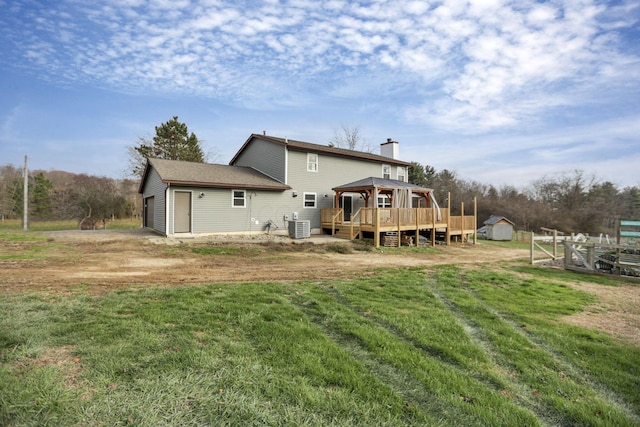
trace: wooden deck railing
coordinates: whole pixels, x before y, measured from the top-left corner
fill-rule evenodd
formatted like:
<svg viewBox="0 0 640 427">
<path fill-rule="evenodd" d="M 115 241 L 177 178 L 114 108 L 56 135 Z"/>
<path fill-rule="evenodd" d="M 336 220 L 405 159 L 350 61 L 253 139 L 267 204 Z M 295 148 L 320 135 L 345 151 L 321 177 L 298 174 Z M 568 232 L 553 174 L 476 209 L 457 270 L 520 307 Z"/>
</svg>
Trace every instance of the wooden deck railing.
<svg viewBox="0 0 640 427">
<path fill-rule="evenodd" d="M 433 208 L 361 208 L 351 216 L 351 220 L 347 225 L 343 219 L 343 210 L 339 208 L 323 208 L 321 212 L 322 228 L 331 228 L 333 236 L 336 228 L 342 228 L 349 225 L 351 240 L 362 231 L 375 232 L 377 246 L 379 242 L 379 233 L 384 232 L 403 232 L 416 231 L 416 240 L 419 230 L 432 230 L 432 241 L 435 240 L 435 229 L 446 230 L 448 244 L 450 236 L 475 234 L 476 230 L 476 219 L 475 215 L 451 216 L 448 208 L 441 208 L 439 212 Z"/>
<path fill-rule="evenodd" d="M 327 224 L 331 224 L 332 235 L 336 234 L 335 233 L 336 225 L 340 225 L 343 224 L 343 208 L 322 208 L 321 211 L 321 223 L 324 228 Z"/>
<path fill-rule="evenodd" d="M 449 216 L 449 209 L 441 209 L 440 216 L 435 209 L 429 208 L 360 208 L 357 220 L 361 226 L 365 226 L 373 227 L 377 225 L 383 227 L 386 225 L 390 226 L 411 227 L 419 226 L 421 228 L 429 228 L 434 224 L 441 226 L 445 225 Z"/>
</svg>

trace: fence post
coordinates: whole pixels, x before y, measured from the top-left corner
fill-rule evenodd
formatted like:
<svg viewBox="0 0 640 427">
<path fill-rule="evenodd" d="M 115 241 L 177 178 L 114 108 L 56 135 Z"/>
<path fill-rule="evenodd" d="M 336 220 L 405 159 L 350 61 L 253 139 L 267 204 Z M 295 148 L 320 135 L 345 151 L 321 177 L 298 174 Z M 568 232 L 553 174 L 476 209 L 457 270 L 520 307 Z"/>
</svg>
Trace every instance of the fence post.
<svg viewBox="0 0 640 427">
<path fill-rule="evenodd" d="M 557 229 L 554 229 L 553 232 L 553 260 L 555 261 L 557 258 Z"/>
<path fill-rule="evenodd" d="M 535 245 L 534 241 L 535 237 L 535 233 L 533 232 L 531 232 L 531 238 L 530 257 L 530 264 L 533 265 L 534 265 L 534 255 Z"/>
</svg>

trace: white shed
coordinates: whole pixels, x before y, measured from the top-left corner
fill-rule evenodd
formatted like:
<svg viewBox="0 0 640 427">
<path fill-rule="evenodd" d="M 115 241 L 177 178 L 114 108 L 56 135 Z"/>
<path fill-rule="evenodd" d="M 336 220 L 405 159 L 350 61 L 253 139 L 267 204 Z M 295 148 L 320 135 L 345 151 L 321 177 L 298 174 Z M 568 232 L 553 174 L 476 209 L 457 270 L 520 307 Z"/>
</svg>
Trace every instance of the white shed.
<svg viewBox="0 0 640 427">
<path fill-rule="evenodd" d="M 489 240 L 504 240 L 508 241 L 513 239 L 513 235 L 514 223 L 508 219 L 502 216 L 493 215 L 487 220 L 483 223 L 486 227 L 486 238 Z"/>
</svg>

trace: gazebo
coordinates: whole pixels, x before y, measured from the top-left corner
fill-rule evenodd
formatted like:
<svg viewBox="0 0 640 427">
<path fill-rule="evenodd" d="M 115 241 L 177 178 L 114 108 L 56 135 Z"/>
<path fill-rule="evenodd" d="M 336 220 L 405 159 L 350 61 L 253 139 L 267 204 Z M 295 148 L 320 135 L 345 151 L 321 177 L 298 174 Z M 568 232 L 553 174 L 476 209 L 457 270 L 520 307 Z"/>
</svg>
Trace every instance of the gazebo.
<svg viewBox="0 0 640 427">
<path fill-rule="evenodd" d="M 463 237 L 475 234 L 476 226 L 475 206 L 473 216 L 464 216 L 464 204 L 460 216 L 450 217 L 450 207 L 440 209 L 434 197 L 432 189 L 397 180 L 370 177 L 361 180 L 339 186 L 332 189 L 335 193 L 334 200 L 334 208 L 321 208 L 321 218 L 322 228 L 329 231 L 334 235 L 350 239 L 358 237 L 362 238 L 363 233 L 372 233 L 376 247 L 380 245 L 381 236 L 384 240 L 384 245 L 388 246 L 388 241 L 392 241 L 394 245 L 401 246 L 403 236 L 411 240 L 415 235 L 415 243 L 418 243 L 420 230 L 430 231 L 432 245 L 435 244 L 436 231 L 445 233 L 447 244 L 453 234 Z M 359 195 L 355 213 L 351 201 L 343 207 L 343 199 L 352 194 Z"/>
<path fill-rule="evenodd" d="M 339 206 L 339 201 L 343 194 L 348 193 L 360 194 L 364 199 L 365 207 L 370 207 L 370 200 L 377 202 L 379 196 L 383 196 L 388 198 L 390 202 L 390 207 L 398 208 L 430 207 L 434 206 L 439 210 L 437 203 L 433 195 L 433 190 L 403 181 L 373 177 L 369 177 L 361 180 L 339 186 L 332 189 L 335 193 L 335 206 Z"/>
</svg>

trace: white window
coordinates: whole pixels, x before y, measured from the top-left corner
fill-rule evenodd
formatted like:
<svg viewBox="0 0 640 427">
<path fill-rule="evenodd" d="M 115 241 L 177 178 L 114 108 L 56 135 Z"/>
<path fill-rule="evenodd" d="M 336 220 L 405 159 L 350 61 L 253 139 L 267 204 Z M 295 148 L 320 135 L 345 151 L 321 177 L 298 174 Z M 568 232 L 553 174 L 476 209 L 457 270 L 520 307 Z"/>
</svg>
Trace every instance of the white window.
<svg viewBox="0 0 640 427">
<path fill-rule="evenodd" d="M 316 200 L 317 198 L 316 193 L 304 193 L 304 208 L 316 208 Z"/>
<path fill-rule="evenodd" d="M 391 177 L 391 166 L 387 164 L 383 164 L 382 167 L 382 177 L 385 179 L 390 179 Z"/>
<path fill-rule="evenodd" d="M 232 190 L 232 207 L 237 208 L 242 208 L 246 207 L 246 191 L 244 190 Z"/>
<path fill-rule="evenodd" d="M 307 153 L 307 171 L 312 172 L 318 172 L 318 155 L 314 153 Z"/>
<path fill-rule="evenodd" d="M 380 208 L 391 208 L 391 201 L 389 197 L 385 195 L 381 196 L 378 196 L 377 199 L 377 207 Z"/>
<path fill-rule="evenodd" d="M 398 166 L 397 169 L 397 178 L 398 180 L 406 182 L 405 175 L 405 168 L 403 167 Z"/>
</svg>

